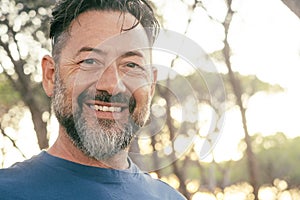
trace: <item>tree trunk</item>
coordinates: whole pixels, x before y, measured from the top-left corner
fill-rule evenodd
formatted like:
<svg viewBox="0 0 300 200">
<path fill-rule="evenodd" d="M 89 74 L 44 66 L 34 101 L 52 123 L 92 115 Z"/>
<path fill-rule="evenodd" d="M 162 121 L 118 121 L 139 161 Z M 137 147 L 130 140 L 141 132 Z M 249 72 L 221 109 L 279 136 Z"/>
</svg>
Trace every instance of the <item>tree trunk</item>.
<svg viewBox="0 0 300 200">
<path fill-rule="evenodd" d="M 230 24 L 232 20 L 233 15 L 233 11 L 231 9 L 231 0 L 228 0 L 228 10 L 226 18 L 223 25 L 224 25 L 225 31 L 225 36 L 223 53 L 228 71 L 229 80 L 233 90 L 237 103 L 241 113 L 242 121 L 244 132 L 245 138 L 245 142 L 247 146 L 246 151 L 246 155 L 248 163 L 249 176 L 250 180 L 250 184 L 253 186 L 254 190 L 255 199 L 257 199 L 258 193 L 258 184 L 257 165 L 255 157 L 252 148 L 251 139 L 248 132 L 247 121 L 246 116 L 245 114 L 246 110 L 243 105 L 242 98 L 242 90 L 241 85 L 239 81 L 235 76 L 233 72 L 231 67 L 230 56 L 230 47 L 228 41 L 228 35 Z"/>
<path fill-rule="evenodd" d="M 293 12 L 298 16 L 299 19 L 300 17 L 300 1 L 298 0 L 282 0 L 283 3 Z"/>
<path fill-rule="evenodd" d="M 25 61 L 21 60 L 15 61 L 10 51 L 8 43 L 3 43 L 0 39 L 0 45 L 3 47 L 14 66 L 15 71 L 18 76 L 18 79 L 13 79 L 5 70 L 4 73 L 14 88 L 20 93 L 22 100 L 29 109 L 30 109 L 34 126 L 35 131 L 37 136 L 38 142 L 40 149 L 48 148 L 47 127 L 47 123 L 42 121 L 42 117 L 44 110 L 40 108 L 43 107 L 42 102 L 37 100 L 38 95 L 42 95 L 37 93 L 38 90 L 33 90 L 33 82 L 31 82 L 30 77 L 24 73 L 23 68 Z M 11 30 L 13 35 L 17 33 Z M 50 104 L 48 100 L 47 102 L 43 104 Z"/>
<path fill-rule="evenodd" d="M 166 124 L 168 128 L 170 136 L 170 140 L 173 141 L 174 141 L 175 137 L 175 129 L 173 125 L 173 121 L 171 115 L 171 94 L 169 90 L 168 90 L 170 87 L 170 80 L 168 77 L 166 81 L 166 89 L 162 90 L 159 89 L 157 90 L 160 96 L 162 96 L 166 101 Z M 176 156 L 174 146 L 172 146 L 172 152 L 170 156 L 171 161 L 173 162 L 171 166 L 172 166 L 173 172 L 177 177 L 179 181 L 179 190 L 185 197 L 189 199 L 190 198 L 190 194 L 187 190 L 187 189 L 185 185 L 185 176 L 184 171 L 179 169 L 178 162 L 179 164 L 179 160 Z M 174 60 L 173 59 L 171 66 L 173 66 L 173 64 Z"/>
<path fill-rule="evenodd" d="M 39 109 L 36 108 L 36 106 L 32 105 L 34 103 L 32 102 L 28 104 L 27 105 L 31 111 L 32 119 L 37 138 L 40 149 L 46 149 L 49 147 L 47 135 L 47 122 L 44 122 L 42 118 L 43 113 L 44 112 Z"/>
</svg>

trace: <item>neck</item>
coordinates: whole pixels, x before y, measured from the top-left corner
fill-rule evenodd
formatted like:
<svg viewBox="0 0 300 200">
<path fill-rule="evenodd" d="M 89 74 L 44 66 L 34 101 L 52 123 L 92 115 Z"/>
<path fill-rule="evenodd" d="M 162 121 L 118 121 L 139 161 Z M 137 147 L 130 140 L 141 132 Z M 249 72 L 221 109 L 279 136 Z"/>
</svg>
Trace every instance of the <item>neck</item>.
<svg viewBox="0 0 300 200">
<path fill-rule="evenodd" d="M 109 168 L 123 170 L 128 168 L 129 164 L 127 159 L 128 155 L 127 151 L 122 151 L 117 154 L 114 156 L 108 159 L 99 161 L 87 156 L 80 150 L 76 147 L 70 139 L 65 132 L 64 128 L 60 127 L 59 131 L 59 135 L 56 141 L 52 147 L 47 151 L 50 155 L 81 164 L 91 166 L 103 168 Z"/>
</svg>

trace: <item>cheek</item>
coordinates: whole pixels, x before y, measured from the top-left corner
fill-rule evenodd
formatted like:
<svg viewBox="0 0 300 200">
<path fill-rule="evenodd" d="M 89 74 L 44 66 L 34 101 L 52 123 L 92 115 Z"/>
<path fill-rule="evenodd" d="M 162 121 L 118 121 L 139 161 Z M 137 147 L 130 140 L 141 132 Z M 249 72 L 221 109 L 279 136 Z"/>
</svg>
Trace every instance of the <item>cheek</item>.
<svg viewBox="0 0 300 200">
<path fill-rule="evenodd" d="M 70 94 L 74 102 L 72 103 L 76 103 L 80 94 L 81 94 L 97 82 L 97 80 L 100 76 L 100 74 L 96 72 L 94 73 L 82 71 L 78 71 L 78 73 L 76 73 L 68 77 L 68 82 L 67 80 L 68 87 L 68 91 Z"/>
<path fill-rule="evenodd" d="M 122 81 L 125 86 L 127 87 L 131 94 L 138 94 L 140 93 L 146 95 L 150 94 L 151 90 L 151 87 L 153 83 L 150 77 L 143 75 L 144 76 L 136 77 L 132 77 L 128 76 L 122 77 Z M 141 96 L 139 95 L 134 95 L 137 96 Z"/>
<path fill-rule="evenodd" d="M 133 94 L 134 97 L 136 101 L 136 105 L 133 112 L 131 116 L 137 125 L 141 127 L 145 125 L 146 122 L 149 117 L 150 113 L 150 108 L 151 96 L 149 91 L 150 89 L 150 87 L 144 87 L 136 90 Z"/>
<path fill-rule="evenodd" d="M 145 108 L 149 107 L 151 100 L 151 95 L 150 91 L 151 87 L 147 86 L 147 87 L 145 86 L 140 88 L 138 88 L 133 94 L 134 99 L 135 97 L 136 103 L 136 109 L 138 110 L 143 109 L 147 109 Z"/>
</svg>

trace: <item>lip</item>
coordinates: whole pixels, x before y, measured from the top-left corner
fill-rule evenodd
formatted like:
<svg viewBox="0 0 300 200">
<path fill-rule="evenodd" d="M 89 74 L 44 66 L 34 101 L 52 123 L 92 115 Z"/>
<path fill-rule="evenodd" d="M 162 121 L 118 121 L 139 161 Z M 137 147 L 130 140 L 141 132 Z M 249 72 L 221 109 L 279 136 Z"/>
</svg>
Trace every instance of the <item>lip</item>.
<svg viewBox="0 0 300 200">
<path fill-rule="evenodd" d="M 93 113 L 94 116 L 96 113 L 96 117 L 100 119 L 107 119 L 116 120 L 121 119 L 128 118 L 129 111 L 128 106 L 127 104 L 119 103 L 112 103 L 96 101 L 92 100 L 94 101 L 89 101 L 85 102 L 85 107 Z M 109 109 L 106 111 L 100 110 L 96 110 L 92 107 L 97 106 L 98 106 L 102 108 L 105 107 L 105 109 L 107 108 Z M 108 110 L 114 107 L 115 109 L 113 112 Z M 117 110 L 121 107 L 120 111 Z"/>
</svg>

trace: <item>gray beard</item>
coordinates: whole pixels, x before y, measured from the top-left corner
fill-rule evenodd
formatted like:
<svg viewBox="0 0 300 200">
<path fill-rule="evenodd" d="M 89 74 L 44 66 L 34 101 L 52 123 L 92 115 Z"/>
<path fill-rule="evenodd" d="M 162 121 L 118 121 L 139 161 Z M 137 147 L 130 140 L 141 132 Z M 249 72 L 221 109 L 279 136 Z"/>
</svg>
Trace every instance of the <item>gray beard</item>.
<svg viewBox="0 0 300 200">
<path fill-rule="evenodd" d="M 82 105 L 78 105 L 73 112 L 71 103 L 66 101 L 66 89 L 64 84 L 58 77 L 56 82 L 54 91 L 54 95 L 52 101 L 52 105 L 56 116 L 60 124 L 65 128 L 66 132 L 71 140 L 75 146 L 79 149 L 86 155 L 97 160 L 105 160 L 112 157 L 122 150 L 128 147 L 133 137 L 140 127 L 129 117 L 128 123 L 124 124 L 120 124 L 114 120 L 99 119 L 99 120 L 95 117 L 89 117 L 85 116 L 82 112 Z M 143 116 L 142 112 L 139 116 Z"/>
<path fill-rule="evenodd" d="M 66 127 L 67 133 L 70 138 L 73 142 L 75 146 L 88 156 L 93 158 L 97 160 L 105 160 L 113 156 L 122 150 L 129 146 L 135 132 L 133 127 L 137 127 L 129 123 L 127 124 L 121 129 L 118 124 L 113 120 L 109 120 L 103 119 L 97 120 L 95 119 L 91 121 L 87 122 L 86 118 L 79 111 L 74 114 L 74 119 L 70 118 L 65 118 L 62 126 Z"/>
</svg>

